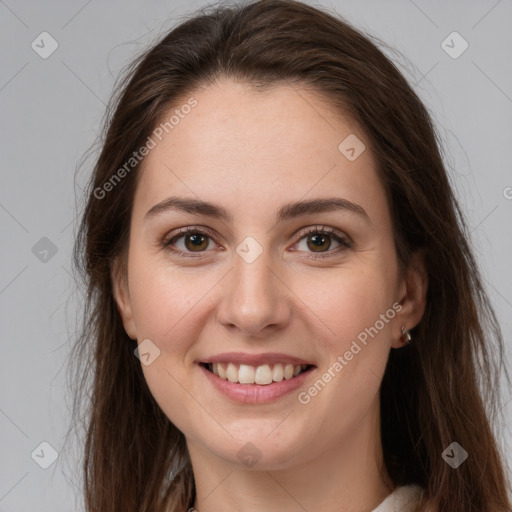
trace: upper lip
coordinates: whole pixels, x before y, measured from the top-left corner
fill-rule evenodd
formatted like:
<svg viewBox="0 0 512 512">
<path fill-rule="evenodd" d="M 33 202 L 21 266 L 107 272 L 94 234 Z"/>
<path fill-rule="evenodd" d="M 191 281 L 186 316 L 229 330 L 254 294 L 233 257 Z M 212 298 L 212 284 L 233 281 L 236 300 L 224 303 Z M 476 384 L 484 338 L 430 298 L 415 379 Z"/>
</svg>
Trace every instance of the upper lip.
<svg viewBox="0 0 512 512">
<path fill-rule="evenodd" d="M 265 364 L 285 364 L 290 363 L 296 365 L 312 365 L 312 363 L 304 359 L 282 353 L 271 353 L 251 354 L 239 352 L 231 352 L 225 353 L 217 354 L 200 361 L 203 363 L 229 363 L 250 365 L 255 366 L 259 366 Z"/>
</svg>

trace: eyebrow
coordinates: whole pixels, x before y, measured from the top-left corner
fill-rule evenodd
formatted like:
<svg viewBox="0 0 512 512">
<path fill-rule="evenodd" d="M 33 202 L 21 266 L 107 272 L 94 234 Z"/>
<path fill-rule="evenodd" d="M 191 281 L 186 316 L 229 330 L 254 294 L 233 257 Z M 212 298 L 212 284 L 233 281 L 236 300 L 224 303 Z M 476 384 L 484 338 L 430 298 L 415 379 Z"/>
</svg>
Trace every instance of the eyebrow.
<svg viewBox="0 0 512 512">
<path fill-rule="evenodd" d="M 373 225 L 366 211 L 359 205 L 346 199 L 335 197 L 322 198 L 304 201 L 299 201 L 287 203 L 280 207 L 276 215 L 276 222 L 279 222 L 311 214 L 344 210 L 358 215 L 370 225 Z M 167 211 L 172 210 L 179 211 L 195 215 L 200 215 L 218 219 L 231 224 L 233 217 L 224 207 L 217 204 L 193 198 L 172 196 L 167 198 L 150 208 L 145 215 L 145 219 L 147 220 Z"/>
</svg>

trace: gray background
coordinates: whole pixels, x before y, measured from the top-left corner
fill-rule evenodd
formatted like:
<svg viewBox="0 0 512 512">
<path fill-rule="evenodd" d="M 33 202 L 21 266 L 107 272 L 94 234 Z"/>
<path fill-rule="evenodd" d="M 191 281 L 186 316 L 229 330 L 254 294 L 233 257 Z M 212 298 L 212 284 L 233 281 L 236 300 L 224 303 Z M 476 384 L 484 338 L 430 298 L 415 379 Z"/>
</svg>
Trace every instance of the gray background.
<svg viewBox="0 0 512 512">
<path fill-rule="evenodd" d="M 47 469 L 42 469 L 30 456 L 37 447 L 40 461 L 49 456 L 49 450 L 38 446 L 45 441 L 60 453 L 69 422 L 70 398 L 66 390 L 65 365 L 73 335 L 73 319 L 78 303 L 70 273 L 75 213 L 75 170 L 81 157 L 96 139 L 102 118 L 116 76 L 135 54 L 203 2 L 165 1 L 30 1 L 0 0 L 0 33 L 2 56 L 0 69 L 1 149 L 0 225 L 1 233 L 0 307 L 2 339 L 0 365 L 0 512 L 80 510 L 79 453 L 64 453 Z M 512 346 L 512 281 L 511 262 L 512 178 L 509 149 L 512 142 L 512 30 L 512 0 L 450 1 L 395 0 L 391 1 L 324 0 L 318 4 L 342 14 L 357 27 L 377 36 L 399 50 L 405 57 L 397 62 L 433 114 L 443 139 L 450 175 L 467 217 L 476 254 L 505 335 L 509 359 Z M 58 49 L 44 60 L 30 45 L 45 30 L 58 42 Z M 454 30 L 470 44 L 458 58 L 452 58 L 441 45 Z M 508 461 L 512 463 L 511 434 L 509 428 L 500 439 Z M 78 191 L 91 167 L 91 158 L 78 175 Z M 461 40 L 448 40 L 452 53 L 462 49 Z M 508 424 L 512 423 L 512 402 L 505 396 Z"/>
</svg>

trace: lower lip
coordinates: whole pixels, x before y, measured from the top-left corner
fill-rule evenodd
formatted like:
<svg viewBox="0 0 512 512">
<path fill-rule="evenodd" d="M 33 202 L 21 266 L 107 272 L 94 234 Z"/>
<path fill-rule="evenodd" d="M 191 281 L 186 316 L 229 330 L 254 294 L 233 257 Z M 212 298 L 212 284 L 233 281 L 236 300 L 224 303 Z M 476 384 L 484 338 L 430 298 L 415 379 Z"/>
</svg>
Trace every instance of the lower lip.
<svg viewBox="0 0 512 512">
<path fill-rule="evenodd" d="M 232 383 L 219 377 L 205 368 L 204 366 L 199 365 L 200 368 L 215 388 L 229 398 L 237 402 L 244 403 L 265 403 L 270 402 L 290 393 L 300 387 L 308 377 L 314 368 L 313 367 L 293 378 L 289 379 L 284 379 L 279 382 L 273 382 L 267 385 L 247 384 Z"/>
</svg>

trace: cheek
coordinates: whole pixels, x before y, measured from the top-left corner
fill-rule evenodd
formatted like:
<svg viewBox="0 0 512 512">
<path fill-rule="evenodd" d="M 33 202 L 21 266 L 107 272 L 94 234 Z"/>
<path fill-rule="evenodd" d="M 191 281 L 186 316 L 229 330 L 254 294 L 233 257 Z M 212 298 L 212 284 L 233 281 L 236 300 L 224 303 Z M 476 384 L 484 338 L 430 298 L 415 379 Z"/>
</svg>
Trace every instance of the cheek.
<svg viewBox="0 0 512 512">
<path fill-rule="evenodd" d="M 213 285 L 212 279 L 205 275 L 200 279 L 193 280 L 185 272 L 155 263 L 155 259 L 134 252 L 129 270 L 132 304 L 139 344 L 148 338 L 157 347 L 158 355 L 151 364 L 147 365 L 141 363 L 144 377 L 154 399 L 177 428 L 187 432 L 194 431 L 194 416 L 200 416 L 201 410 L 195 410 L 196 404 L 188 392 L 189 363 L 186 359 L 187 354 L 194 341 L 200 337 L 202 326 L 199 318 L 207 297 L 201 299 Z M 183 404 L 189 404 L 186 413 Z"/>
<path fill-rule="evenodd" d="M 329 341 L 330 348 L 329 352 L 338 352 L 346 347 L 350 347 L 351 341 L 376 324 L 383 337 L 388 336 L 390 332 L 391 320 L 396 314 L 392 307 L 394 300 L 394 273 L 391 264 L 391 270 L 386 264 L 383 259 L 379 261 L 376 257 L 373 261 L 361 261 L 336 271 L 330 270 L 318 277 L 298 280 L 294 289 L 299 297 L 303 297 L 310 311 L 319 319 L 317 323 L 318 329 L 325 333 L 325 339 Z M 380 320 L 382 314 L 388 322 Z"/>
<path fill-rule="evenodd" d="M 155 262 L 155 257 L 134 251 L 129 262 L 129 283 L 134 319 L 136 325 L 139 342 L 147 338 L 151 340 L 166 353 L 178 353 L 186 348 L 187 340 L 194 339 L 200 327 L 197 317 L 201 310 L 201 306 L 207 297 L 201 300 L 207 292 L 214 284 L 214 280 L 205 273 L 200 279 L 195 279 L 182 269 L 174 269 L 162 262 Z"/>
<path fill-rule="evenodd" d="M 355 263 L 340 270 L 334 278 L 322 280 L 323 286 L 316 288 L 317 292 L 311 295 L 308 304 L 328 328 L 319 325 L 322 333 L 315 338 L 322 354 L 322 367 L 319 377 L 326 385 L 326 389 L 315 397 L 316 389 L 305 390 L 319 409 L 333 407 L 340 412 L 351 410 L 353 415 L 343 420 L 349 423 L 362 417 L 375 399 L 380 383 L 380 378 L 384 373 L 390 350 L 392 328 L 396 311 L 393 307 L 395 278 L 393 262 L 381 251 L 379 258 L 375 253 L 362 255 Z M 321 382 L 316 388 L 324 389 Z"/>
<path fill-rule="evenodd" d="M 315 293 L 307 303 L 328 328 L 319 323 L 319 328 L 324 335 L 320 335 L 315 338 L 323 355 L 321 371 L 318 377 L 323 383 L 315 384 L 315 389 L 311 388 L 304 390 L 312 401 L 319 410 L 324 409 L 339 412 L 343 417 L 339 426 L 347 429 L 357 424 L 366 413 L 375 399 L 384 373 L 390 350 L 392 327 L 396 313 L 393 291 L 393 272 L 387 272 L 385 262 L 373 264 L 367 262 L 363 265 L 344 269 L 335 279 L 325 280 L 321 293 Z M 345 415 L 349 409 L 351 414 Z M 319 429 L 325 428 L 319 425 Z"/>
</svg>

